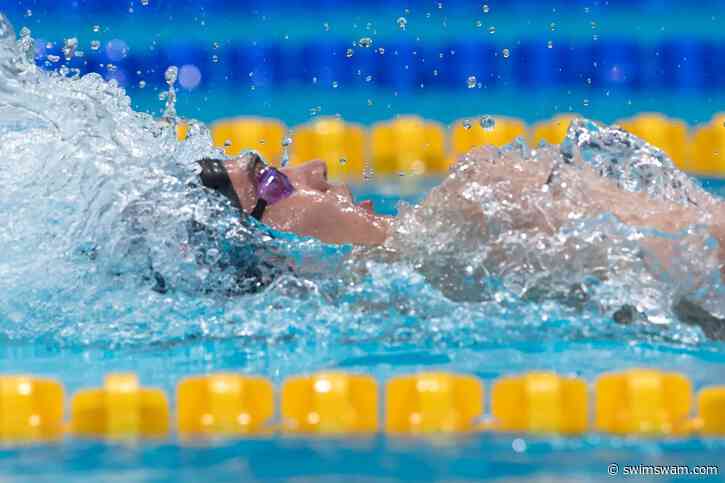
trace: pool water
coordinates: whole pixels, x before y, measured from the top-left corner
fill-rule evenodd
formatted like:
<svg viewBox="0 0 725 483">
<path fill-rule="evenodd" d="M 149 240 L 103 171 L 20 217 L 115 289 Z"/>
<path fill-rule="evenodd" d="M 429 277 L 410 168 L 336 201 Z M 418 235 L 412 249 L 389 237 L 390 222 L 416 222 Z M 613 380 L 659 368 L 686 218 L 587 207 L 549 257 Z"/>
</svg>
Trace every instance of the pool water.
<svg viewBox="0 0 725 483">
<path fill-rule="evenodd" d="M 171 121 L 137 114 L 123 91 L 95 76 L 71 79 L 38 72 L 8 25 L 0 23 L 0 135 L 4 150 L 0 163 L 0 224 L 7 228 L 0 233 L 0 372 L 53 376 L 63 382 L 68 393 L 100 385 L 105 373 L 135 371 L 143 385 L 160 387 L 170 395 L 184 376 L 220 371 L 263 375 L 278 385 L 291 375 L 329 369 L 371 374 L 381 385 L 392 376 L 430 369 L 475 374 L 489 387 L 496 377 L 533 370 L 550 370 L 591 381 L 604 372 L 644 366 L 685 373 L 696 387 L 725 383 L 724 343 L 706 339 L 698 329 L 674 322 L 665 302 L 677 285 L 672 280 L 652 281 L 634 258 L 622 276 L 590 287 L 602 299 L 601 310 L 574 310 L 548 299 L 538 305 L 513 298 L 505 283 L 515 288 L 517 280 L 504 271 L 483 289 L 492 297 L 481 301 L 450 300 L 418 274 L 415 264 L 451 263 L 452 272 L 473 253 L 456 231 L 465 232 L 465 220 L 441 218 L 441 212 L 422 213 L 429 225 L 415 225 L 415 212 L 397 201 L 419 202 L 436 181 L 407 178 L 389 186 L 381 180 L 355 188 L 356 197 L 374 197 L 378 211 L 403 213 L 398 240 L 404 249 L 444 234 L 439 252 L 406 252 L 410 263 L 365 262 L 366 276 L 356 278 L 345 262 L 350 250 L 278 233 L 274 239 L 262 227 L 242 223 L 226 203 L 195 186 L 194 160 L 216 154 L 204 125 L 192 124 L 188 140 L 179 144 Z M 273 481 L 406 480 L 465 481 L 486 478 L 594 481 L 608 479 L 608 463 L 717 464 L 725 459 L 723 439 L 673 439 L 659 441 L 588 435 L 576 439 L 482 434 L 454 440 L 413 441 L 390 438 L 323 440 L 281 437 L 189 445 L 176 442 L 121 444 L 75 441 L 0 451 L 0 474 L 7 481 L 52 481 L 80 479 L 137 481 L 260 480 Z M 575 126 L 571 140 L 595 140 L 577 147 L 586 163 L 604 163 L 620 183 L 668 200 L 699 192 L 697 185 L 673 170 L 670 161 L 624 133 L 583 121 Z M 317 276 L 281 277 L 275 286 L 238 298 L 228 297 L 228 272 L 208 268 L 230 253 L 217 247 L 240 240 L 256 256 L 267 256 L 268 244 L 284 250 Z M 618 236 L 629 229 L 606 218 L 573 222 L 544 248 L 556 261 L 558 241 L 594 232 Z M 704 254 L 713 247 L 694 227 L 681 260 L 708 275 L 716 269 Z M 610 307 L 639 298 L 653 321 L 622 326 L 612 321 Z M 503 221 L 508 212 L 480 192 L 468 193 L 490 211 L 491 227 Z M 587 267 L 559 274 L 548 264 L 552 285 L 587 279 Z M 515 145 L 496 155 L 519 162 L 538 163 L 536 156 Z M 722 303 L 722 283 L 708 278 L 703 295 L 707 302 Z M 186 242 L 200 233 L 189 228 L 189 222 L 205 223 L 211 234 L 196 245 Z M 717 197 L 725 191 L 723 182 L 705 179 L 701 184 Z M 525 247 L 531 255 L 545 250 L 516 240 L 504 249 Z M 538 155 L 562 156 L 556 147 L 538 149 Z M 152 273 L 163 278 L 170 291 L 154 286 Z M 631 162 L 631 172 L 617 172 L 618 161 Z M 487 263 L 485 247 L 474 254 Z"/>
<path fill-rule="evenodd" d="M 474 481 L 485 478 L 513 481 L 527 476 L 537 481 L 608 481 L 608 464 L 718 464 L 725 460 L 725 441 L 716 439 L 677 439 L 653 440 L 592 435 L 574 438 L 482 434 L 450 440 L 423 441 L 378 437 L 367 439 L 314 439 L 282 437 L 189 444 L 175 442 L 124 444 L 77 441 L 21 449 L 11 448 L 0 451 L 0 473 L 5 481 L 71 481 L 89 478 L 98 481 L 198 481 L 202 478 L 224 481 L 358 481 Z M 287 341 L 256 340 L 244 337 L 177 341 L 132 347 L 109 347 L 6 340 L 0 349 L 0 371 L 50 376 L 62 380 L 69 394 L 83 387 L 99 386 L 106 372 L 134 371 L 145 385 L 162 387 L 171 396 L 176 383 L 185 376 L 220 371 L 261 374 L 278 384 L 287 376 L 324 369 L 331 369 L 371 374 L 381 383 L 393 376 L 424 370 L 441 370 L 473 374 L 483 379 L 487 389 L 496 377 L 532 370 L 551 370 L 592 380 L 602 372 L 644 366 L 680 371 L 691 378 L 696 388 L 725 382 L 725 353 L 721 341 L 687 345 L 663 341 L 650 342 L 633 332 L 631 338 L 613 333 L 610 338 L 571 334 L 575 320 L 558 320 L 532 330 L 495 329 L 485 337 L 475 333 L 470 340 L 433 336 L 410 320 L 407 331 L 400 332 L 400 321 L 392 318 L 387 323 L 389 336 L 367 339 L 346 339 L 344 328 L 332 329 L 324 336 L 301 334 Z M 392 214 L 399 198 L 378 187 L 365 186 L 354 189 L 357 197 L 373 198 L 378 210 Z M 426 180 L 402 199 L 416 203 L 435 180 Z M 725 182 L 711 179 L 702 182 L 712 193 L 724 192 Z M 560 335 L 566 325 L 568 336 L 547 336 L 547 330 Z"/>
</svg>

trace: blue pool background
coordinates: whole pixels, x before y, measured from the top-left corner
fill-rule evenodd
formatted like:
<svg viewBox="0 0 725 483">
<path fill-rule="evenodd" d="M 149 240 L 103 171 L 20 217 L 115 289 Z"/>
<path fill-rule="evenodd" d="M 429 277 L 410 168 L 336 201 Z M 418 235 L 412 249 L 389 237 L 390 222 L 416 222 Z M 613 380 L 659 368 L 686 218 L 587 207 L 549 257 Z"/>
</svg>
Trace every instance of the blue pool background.
<svg viewBox="0 0 725 483">
<path fill-rule="evenodd" d="M 162 1 L 130 2 L 7 0 L 3 5 L 17 29 L 26 24 L 41 41 L 37 62 L 53 69 L 66 62 L 46 63 L 47 55 L 60 55 L 64 37 L 77 37 L 89 63 L 73 58 L 69 66 L 98 71 L 126 87 L 136 109 L 158 114 L 162 108 L 163 72 L 168 64 L 195 65 L 203 76 L 198 86 L 179 91 L 178 114 L 208 122 L 225 116 L 254 115 L 279 118 L 291 126 L 326 114 L 368 124 L 409 112 L 446 123 L 478 114 L 512 115 L 531 122 L 569 111 L 607 122 L 650 109 L 698 124 L 725 107 L 725 32 L 720 26 L 724 2 L 620 1 L 537 2 L 532 0 L 489 1 L 490 13 L 482 13 L 483 2 L 335 2 L 320 0 L 298 4 L 287 2 Z M 104 374 L 113 371 L 136 371 L 144 385 L 163 387 L 171 397 L 176 383 L 184 376 L 214 371 L 230 371 L 261 374 L 278 384 L 289 375 L 323 369 L 337 369 L 372 374 L 382 383 L 391 376 L 429 368 L 477 374 L 488 387 L 500 375 L 539 369 L 552 370 L 593 380 L 603 372 L 643 365 L 685 372 L 697 388 L 725 382 L 725 352 L 720 341 L 689 346 L 657 337 L 647 339 L 641 330 L 614 326 L 610 338 L 598 331 L 596 338 L 567 321 L 553 320 L 536 327 L 509 326 L 469 341 L 445 337 L 432 338 L 421 327 L 390 326 L 390 338 L 347 341 L 342 334 L 291 334 L 290 340 L 186 339 L 163 344 L 124 346 L 59 344 L 52 334 L 32 340 L 4 340 L 0 346 L 0 371 L 53 376 L 64 382 L 67 392 L 101 384 Z M 71 440 L 65 444 L 0 450 L 0 472 L 7 481 L 51 481 L 89 479 L 100 481 L 297 480 L 476 480 L 486 477 L 592 481 L 611 480 L 606 473 L 608 463 L 718 464 L 725 461 L 724 440 L 678 440 L 652 441 L 592 435 L 573 439 L 481 435 L 450 442 L 403 441 L 380 438 L 362 441 L 279 438 L 188 446 L 171 441 L 124 446 Z M 399 184 L 358 186 L 356 197 L 374 197 L 377 209 L 392 214 L 399 199 L 415 203 L 435 181 L 405 179 Z M 342 56 L 365 36 L 374 39 L 371 48 L 356 47 L 349 63 Z M 725 195 L 724 181 L 703 180 L 708 190 Z M 481 85 L 469 90 L 466 79 L 474 73 Z M 436 66 L 441 54 L 453 50 L 457 53 Z M 95 54 L 89 46 L 94 39 L 102 46 Z M 397 19 L 404 16 L 407 28 L 401 31 Z M 501 58 L 504 47 L 512 51 L 509 59 Z M 373 54 L 382 46 L 386 54 Z"/>
<path fill-rule="evenodd" d="M 157 94 L 165 88 L 163 71 L 170 64 L 189 67 L 179 98 L 179 114 L 207 122 L 228 116 L 257 115 L 279 118 L 291 126 L 321 115 L 339 115 L 350 121 L 369 123 L 410 112 L 446 123 L 468 116 L 494 114 L 515 116 L 531 122 L 569 111 L 608 123 L 640 112 L 655 111 L 696 124 L 705 121 L 722 108 L 725 97 L 725 34 L 720 26 L 723 3 L 719 0 L 691 3 L 668 0 L 638 0 L 630 2 L 600 0 L 558 1 L 508 0 L 481 2 L 471 0 L 387 2 L 351 0 L 344 2 L 236 2 L 216 0 L 161 0 L 113 2 L 71 0 L 7 0 L 4 5 L 14 26 L 30 28 L 37 42 L 37 62 L 51 70 L 65 64 L 85 72 L 93 71 L 117 80 L 130 94 L 137 109 L 159 114 L 163 108 Z M 62 53 L 64 38 L 78 38 L 78 50 L 85 55 L 66 61 Z M 468 77 L 476 76 L 476 88 L 468 89 Z M 360 39 L 371 39 L 369 47 L 361 47 Z M 50 62 L 48 55 L 61 58 Z"/>
</svg>

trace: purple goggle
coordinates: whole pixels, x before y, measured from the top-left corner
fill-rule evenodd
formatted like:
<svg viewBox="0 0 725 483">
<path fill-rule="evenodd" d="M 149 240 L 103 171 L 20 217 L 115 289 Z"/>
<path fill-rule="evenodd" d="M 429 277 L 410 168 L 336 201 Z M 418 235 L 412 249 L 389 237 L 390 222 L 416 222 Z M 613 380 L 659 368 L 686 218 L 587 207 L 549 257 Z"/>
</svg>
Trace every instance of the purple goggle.
<svg viewBox="0 0 725 483">
<path fill-rule="evenodd" d="M 252 169 L 256 176 L 256 193 L 258 200 L 251 214 L 251 216 L 260 221 L 267 206 L 278 202 L 288 197 L 294 192 L 294 188 L 288 177 L 283 173 L 277 169 L 266 164 L 259 155 L 253 152 Z"/>
</svg>

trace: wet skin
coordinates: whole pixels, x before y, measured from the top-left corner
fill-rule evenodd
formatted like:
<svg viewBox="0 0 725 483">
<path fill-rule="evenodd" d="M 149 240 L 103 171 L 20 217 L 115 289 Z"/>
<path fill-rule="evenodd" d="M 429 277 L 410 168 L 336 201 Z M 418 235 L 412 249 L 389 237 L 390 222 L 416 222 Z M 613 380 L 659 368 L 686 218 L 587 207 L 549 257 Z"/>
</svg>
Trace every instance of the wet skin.
<svg viewBox="0 0 725 483">
<path fill-rule="evenodd" d="M 323 161 L 312 161 L 302 165 L 280 169 L 290 180 L 295 189 L 292 195 L 267 207 L 261 221 L 276 229 L 316 238 L 326 243 L 338 244 L 381 245 L 387 237 L 390 226 L 390 217 L 374 214 L 371 201 L 355 204 L 349 188 L 343 184 L 329 183 L 327 176 L 327 167 Z M 239 159 L 225 161 L 225 165 L 234 188 L 245 212 L 251 213 L 257 201 L 256 190 L 256 172 L 262 167 L 257 162 L 254 166 L 250 155 L 243 155 Z"/>
</svg>

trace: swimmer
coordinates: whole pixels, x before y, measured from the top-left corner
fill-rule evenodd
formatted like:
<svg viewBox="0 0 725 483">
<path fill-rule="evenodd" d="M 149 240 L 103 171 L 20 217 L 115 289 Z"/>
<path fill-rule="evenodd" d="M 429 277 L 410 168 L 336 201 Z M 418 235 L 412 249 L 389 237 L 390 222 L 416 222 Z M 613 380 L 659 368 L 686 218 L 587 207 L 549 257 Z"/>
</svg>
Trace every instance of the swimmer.
<svg viewBox="0 0 725 483">
<path fill-rule="evenodd" d="M 203 185 L 223 193 L 235 207 L 275 229 L 316 238 L 326 243 L 375 246 L 383 244 L 390 234 L 393 217 L 376 214 L 370 201 L 354 204 L 349 186 L 328 182 L 326 163 L 322 161 L 313 161 L 297 166 L 278 169 L 268 165 L 255 152 L 247 152 L 237 159 L 227 160 L 201 159 Z M 709 210 L 714 221 L 711 226 L 713 235 L 725 242 L 725 203 L 709 203 L 704 197 L 690 207 L 651 198 L 646 193 L 625 191 L 610 179 L 600 176 L 591 167 L 575 168 L 570 165 L 558 163 L 556 159 L 543 157 L 540 162 L 527 164 L 525 170 L 514 162 L 496 158 L 496 149 L 481 148 L 471 152 L 465 159 L 468 163 L 466 177 L 450 175 L 432 190 L 419 207 L 423 208 L 444 203 L 450 205 L 452 196 L 456 201 L 454 208 L 466 214 L 469 220 L 485 227 L 485 217 L 479 201 L 465 197 L 465 188 L 475 182 L 494 190 L 497 199 L 526 200 L 528 193 L 550 185 L 553 191 L 568 184 L 566 197 L 554 194 L 553 199 L 566 198 L 567 205 L 573 205 L 571 193 L 584 194 L 575 200 L 579 216 L 593 216 L 609 211 L 626 224 L 672 233 L 701 221 L 703 210 Z M 563 204 L 555 204 L 532 212 L 541 216 L 523 216 L 514 220 L 514 229 L 527 230 L 535 229 L 550 233 L 556 232 L 571 214 Z M 667 248 L 653 243 L 652 247 L 666 263 L 670 258 Z M 720 244 L 720 257 L 725 261 L 725 243 Z M 551 183 L 555 171 L 558 183 Z"/>
<path fill-rule="evenodd" d="M 475 228 L 474 233 L 485 234 L 487 220 L 480 198 L 468 196 L 465 190 L 474 183 L 485 188 L 495 200 L 518 206 L 508 228 L 514 231 L 554 234 L 572 217 L 592 217 L 609 212 L 627 225 L 670 233 L 674 233 L 694 224 L 705 223 L 718 242 L 720 266 L 725 259 L 725 204 L 703 193 L 690 193 L 692 204 L 687 206 L 651 197 L 646 193 L 625 191 L 612 180 L 599 175 L 588 165 L 575 167 L 554 156 L 540 156 L 537 163 L 526 163 L 526 168 L 492 148 L 478 148 L 462 158 L 441 183 L 433 189 L 416 209 L 447 209 L 454 216 L 462 216 Z M 394 217 L 375 214 L 371 202 L 354 203 L 350 190 L 346 185 L 328 181 L 326 165 L 321 161 L 313 161 L 297 166 L 278 169 L 269 165 L 255 152 L 246 152 L 237 159 L 225 160 L 205 159 L 200 161 L 202 184 L 226 196 L 237 209 L 275 229 L 315 238 L 329 244 L 349 244 L 373 247 L 386 244 L 394 249 Z M 681 297 L 675 304 L 675 312 L 685 321 L 700 325 L 707 335 L 714 338 L 725 338 L 725 323 Z M 673 245 L 661 237 L 643 238 L 642 245 L 652 253 L 649 261 L 667 269 L 673 258 Z M 550 188 L 550 202 L 541 207 L 532 201 L 531 193 L 539 193 Z M 626 311 L 615 314 L 615 321 L 627 323 L 634 315 Z"/>
</svg>

